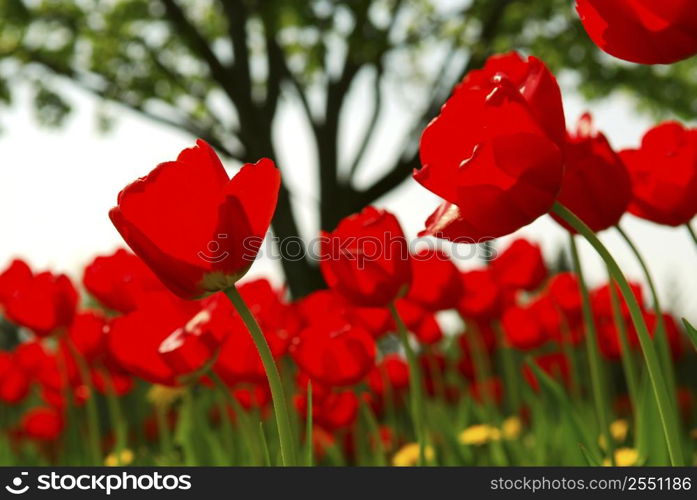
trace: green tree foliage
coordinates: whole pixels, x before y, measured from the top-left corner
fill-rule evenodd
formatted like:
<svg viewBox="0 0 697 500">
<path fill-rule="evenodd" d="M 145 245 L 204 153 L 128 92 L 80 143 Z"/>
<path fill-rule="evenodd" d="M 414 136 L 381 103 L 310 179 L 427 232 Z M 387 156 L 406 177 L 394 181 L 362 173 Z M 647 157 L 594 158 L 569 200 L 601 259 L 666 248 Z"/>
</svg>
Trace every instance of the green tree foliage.
<svg viewBox="0 0 697 500">
<path fill-rule="evenodd" d="M 634 93 L 638 104 L 658 112 L 690 117 L 697 113 L 697 66 L 693 60 L 666 67 L 642 67 L 620 62 L 599 52 L 585 34 L 569 0 L 68 0 L 0 0 L 0 102 L 11 103 L 14 80 L 29 82 L 34 90 L 36 117 L 44 125 L 59 126 L 72 108 L 55 83 L 63 79 L 107 101 L 134 110 L 147 118 L 207 140 L 225 156 L 240 161 L 253 161 L 262 156 L 277 157 L 271 130 L 280 102 L 293 102 L 303 110 L 315 144 L 320 191 L 319 218 L 322 229 L 332 229 L 342 217 L 379 198 L 401 183 L 418 164 L 416 146 L 419 132 L 435 113 L 454 85 L 467 70 L 480 66 L 490 53 L 514 48 L 540 56 L 556 71 L 567 70 L 576 74 L 580 90 L 590 98 L 602 97 L 620 89 Z M 412 124 L 401 149 L 371 186 L 357 186 L 356 173 L 367 167 L 366 154 L 384 112 L 386 93 L 405 92 L 418 96 Z M 371 114 L 363 137 L 347 158 L 339 142 L 346 99 L 360 77 L 372 79 Z M 283 263 L 292 291 L 297 295 L 307 293 L 321 283 L 315 266 L 309 261 Z M 273 231 L 281 238 L 300 236 L 286 185 L 282 187 Z M 112 121 L 105 115 L 99 124 L 106 126 Z"/>
</svg>

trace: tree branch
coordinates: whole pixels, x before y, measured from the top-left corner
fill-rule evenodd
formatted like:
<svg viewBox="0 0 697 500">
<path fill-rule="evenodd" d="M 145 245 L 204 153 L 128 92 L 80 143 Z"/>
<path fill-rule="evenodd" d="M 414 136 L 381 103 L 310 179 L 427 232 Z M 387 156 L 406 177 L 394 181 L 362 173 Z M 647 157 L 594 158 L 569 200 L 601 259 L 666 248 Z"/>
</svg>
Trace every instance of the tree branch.
<svg viewBox="0 0 697 500">
<path fill-rule="evenodd" d="M 358 193 L 354 198 L 358 206 L 363 206 L 371 203 L 396 187 L 403 182 L 420 163 L 417 150 L 409 157 L 399 159 L 393 167 L 370 187 Z M 487 17 L 484 22 L 477 45 L 472 51 L 469 59 L 457 81 L 474 68 L 480 67 L 486 59 L 491 49 L 491 43 L 495 37 L 498 27 L 508 5 L 517 0 L 496 0 L 492 4 Z M 437 101 L 432 100 L 426 111 L 416 122 L 415 129 L 421 131 L 438 112 L 442 98 L 439 97 Z M 450 57 L 446 57 L 444 65 L 449 63 Z M 443 74 L 447 68 L 444 66 L 440 69 Z M 450 86 L 454 85 L 454 81 Z"/>
<path fill-rule="evenodd" d="M 355 176 L 359 166 L 373 137 L 374 132 L 382 109 L 382 96 L 381 85 L 383 68 L 382 64 L 377 63 L 375 70 L 375 76 L 373 92 L 373 109 L 371 117 L 353 161 L 348 172 L 347 181 L 350 183 Z"/>
</svg>

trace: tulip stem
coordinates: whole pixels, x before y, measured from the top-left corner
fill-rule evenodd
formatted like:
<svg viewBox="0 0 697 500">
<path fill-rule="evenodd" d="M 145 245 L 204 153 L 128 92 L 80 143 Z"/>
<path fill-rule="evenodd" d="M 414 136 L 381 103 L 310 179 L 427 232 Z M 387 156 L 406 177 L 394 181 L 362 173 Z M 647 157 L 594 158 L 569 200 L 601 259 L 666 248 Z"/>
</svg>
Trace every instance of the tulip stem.
<svg viewBox="0 0 697 500">
<path fill-rule="evenodd" d="M 638 248 L 624 230 L 618 224 L 616 228 L 635 256 L 642 270 L 651 294 L 654 311 L 656 315 L 656 325 L 655 338 L 657 341 L 658 353 L 664 366 L 664 373 L 666 377 L 666 383 L 671 393 L 671 397 L 674 402 L 675 394 L 673 390 L 675 387 L 675 374 L 663 316 L 663 312 L 659 299 L 656 286 L 645 260 Z"/>
<path fill-rule="evenodd" d="M 671 465 L 675 466 L 684 465 L 678 429 L 672 424 L 670 416 L 670 400 L 665 381 L 662 376 L 659 359 L 651 339 L 639 305 L 621 269 L 612 255 L 595 234 L 585 223 L 560 203 L 556 202 L 552 211 L 579 233 L 586 239 L 605 262 L 612 276 L 619 286 L 637 332 L 645 361 L 654 396 L 658 406 L 661 423 L 669 452 Z"/>
<path fill-rule="evenodd" d="M 167 405 L 159 403 L 154 405 L 156 419 L 160 443 L 161 453 L 166 456 L 167 461 L 172 460 L 174 449 L 168 415 L 168 409 Z"/>
<path fill-rule="evenodd" d="M 106 389 L 106 396 L 109 412 L 116 438 L 115 449 L 118 463 L 120 464 L 121 458 L 121 453 L 127 446 L 128 434 L 126 421 L 123 415 L 117 393 L 110 373 L 106 369 L 102 369 L 101 373 Z"/>
<path fill-rule="evenodd" d="M 284 466 L 296 465 L 296 456 L 292 430 L 290 422 L 284 389 L 277 366 L 265 337 L 256 320 L 237 289 L 233 286 L 227 289 L 225 293 L 243 320 L 256 346 L 266 373 L 272 397 L 281 450 L 281 458 Z"/>
<path fill-rule="evenodd" d="M 88 438 L 95 465 L 102 465 L 101 447 L 100 440 L 100 432 L 98 411 L 95 400 L 96 394 L 91 378 L 88 366 L 81 354 L 77 349 L 70 338 L 66 338 L 66 343 L 75 361 L 82 381 L 89 393 L 86 402 L 88 430 Z"/>
<path fill-rule="evenodd" d="M 513 348 L 507 344 L 504 330 L 499 320 L 492 321 L 492 327 L 495 332 L 499 349 L 506 390 L 505 390 L 510 408 L 513 414 L 518 414 L 521 404 L 521 402 L 518 370 L 516 366 L 515 354 Z M 480 332 L 478 340 L 478 347 L 479 353 L 482 357 L 486 356 Z"/>
<path fill-rule="evenodd" d="M 610 281 L 608 287 L 613 317 L 620 341 L 621 355 L 621 359 L 629 393 L 633 408 L 639 408 L 639 401 L 638 397 L 639 393 L 638 377 L 636 373 L 636 368 L 631 354 L 626 325 L 621 310 L 619 298 L 615 287 L 616 284 L 610 275 Z"/>
<path fill-rule="evenodd" d="M 425 449 L 426 445 L 425 438 L 424 406 L 420 368 L 418 362 L 416 355 L 409 341 L 408 331 L 398 312 L 396 307 L 393 302 L 389 307 L 397 328 L 400 340 L 406 353 L 409 368 L 410 398 L 410 402 L 412 417 L 416 438 L 419 445 L 419 465 L 425 465 Z"/>
<path fill-rule="evenodd" d="M 306 446 L 306 466 L 312 466 L 314 461 L 313 452 L 313 393 L 311 380 L 307 385 L 307 400 L 306 423 L 306 430 L 305 434 Z"/>
<path fill-rule="evenodd" d="M 697 234 L 688 222 L 688 223 L 685 224 L 685 226 L 687 230 L 695 244 L 697 244 Z"/>
<path fill-rule="evenodd" d="M 614 443 L 609 428 L 610 421 L 607 412 L 607 396 L 603 382 L 604 378 L 598 345 L 598 338 L 588 289 L 585 279 L 576 243 L 573 234 L 569 232 L 569 240 L 573 264 L 578 278 L 582 301 L 582 309 L 586 332 L 586 343 L 593 398 L 596 412 L 602 435 L 608 448 L 611 462 L 615 466 Z"/>
</svg>

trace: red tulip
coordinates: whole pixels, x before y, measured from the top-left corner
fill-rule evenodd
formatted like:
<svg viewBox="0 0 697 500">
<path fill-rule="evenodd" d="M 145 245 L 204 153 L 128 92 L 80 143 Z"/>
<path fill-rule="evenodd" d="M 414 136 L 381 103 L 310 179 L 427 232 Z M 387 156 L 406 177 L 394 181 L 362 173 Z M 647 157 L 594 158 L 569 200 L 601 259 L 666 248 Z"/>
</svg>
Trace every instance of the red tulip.
<svg viewBox="0 0 697 500">
<path fill-rule="evenodd" d="M 398 313 L 401 319 L 409 331 L 414 334 L 421 343 L 429 345 L 439 342 L 443 337 L 442 331 L 435 317 L 434 313 L 415 303 L 407 299 L 399 299 L 396 303 Z"/>
<path fill-rule="evenodd" d="M 367 383 L 373 393 L 379 397 L 383 398 L 390 394 L 394 397 L 403 393 L 409 388 L 409 368 L 404 359 L 395 354 L 388 354 L 379 362 L 367 376 Z"/>
<path fill-rule="evenodd" d="M 330 431 L 347 428 L 351 426 L 356 420 L 358 413 L 359 402 L 357 397 L 354 392 L 347 390 L 348 391 L 334 392 L 330 393 L 324 397 L 315 399 L 313 393 L 313 421 L 323 428 Z M 307 412 L 307 403 L 304 395 L 297 399 L 297 406 L 301 416 L 305 417 Z"/>
<path fill-rule="evenodd" d="M 437 311 L 455 308 L 462 289 L 462 283 L 459 271 L 447 254 L 440 250 L 422 249 L 414 254 L 412 260 L 412 283 L 406 298 L 411 301 L 419 304 L 430 311 Z"/>
<path fill-rule="evenodd" d="M 118 249 L 112 255 L 96 257 L 85 269 L 83 279 L 85 287 L 101 304 L 110 309 L 123 313 L 127 313 L 135 310 L 143 295 L 150 292 L 160 292 L 165 288 L 162 284 L 148 268 L 139 257 L 122 249 Z"/>
<path fill-rule="evenodd" d="M 562 272 L 551 277 L 547 284 L 546 293 L 555 305 L 562 313 L 569 327 L 573 328 L 581 322 L 582 314 L 582 299 L 580 285 L 576 274 L 572 272 Z"/>
<path fill-rule="evenodd" d="M 490 267 L 495 280 L 504 288 L 512 290 L 523 290 L 532 291 L 541 286 L 547 276 L 547 270 L 541 250 L 539 245 L 530 242 L 521 238 L 515 240 L 496 258 L 492 261 Z"/>
<path fill-rule="evenodd" d="M 99 313 L 92 311 L 84 311 L 75 316 L 72 323 L 68 329 L 68 337 L 77 351 L 88 361 L 92 361 L 104 353 L 106 347 L 107 331 L 107 324 L 106 319 Z"/>
<path fill-rule="evenodd" d="M 183 325 L 176 329 L 159 344 L 158 351 L 163 361 L 178 375 L 187 375 L 200 371 L 213 361 L 220 347 L 226 332 L 225 329 L 217 329 L 213 317 L 215 313 L 211 307 L 205 307 Z"/>
<path fill-rule="evenodd" d="M 33 340 L 28 342 L 23 342 L 16 346 L 14 353 L 14 357 L 21 369 L 28 373 L 37 373 L 45 363 L 49 355 L 39 340 Z"/>
<path fill-rule="evenodd" d="M 484 69 L 470 73 L 455 90 L 436 118 L 428 126 L 421 137 L 420 150 L 422 168 L 414 173 L 414 178 L 426 188 L 443 198 L 445 202 L 427 221 L 427 228 L 422 233 L 456 241 L 474 242 L 506 235 L 530 223 L 551 209 L 561 185 L 563 170 L 563 153 L 565 128 L 561 96 L 556 80 L 540 60 L 532 57 L 525 61 L 516 53 L 490 58 Z"/>
<path fill-rule="evenodd" d="M 221 318 L 226 318 L 229 325 L 229 332 L 222 345 L 213 369 L 228 385 L 232 386 L 240 382 L 261 383 L 266 383 L 266 374 L 257 349 L 242 320 L 225 297 L 221 297 L 219 304 L 221 311 L 227 310 L 226 316 L 221 314 Z M 259 288 L 255 285 L 249 286 L 245 284 L 239 287 L 240 293 L 251 310 L 260 326 L 272 352 L 273 356 L 277 359 L 286 353 L 291 337 L 290 332 L 278 324 L 279 317 L 273 314 L 276 309 L 263 308 L 259 305 L 269 298 L 264 294 L 258 295 Z"/>
<path fill-rule="evenodd" d="M 628 169 L 632 179 L 633 198 L 629 206 L 629 212 L 641 218 L 660 224 L 676 226 L 689 222 L 697 213 L 697 141 L 697 129 L 687 129 L 677 122 L 666 122 L 651 129 L 644 135 L 640 149 L 622 151 L 620 155 Z"/>
<path fill-rule="evenodd" d="M 21 367 L 12 353 L 0 351 L 0 402 L 13 405 L 21 402 L 28 396 L 30 388 L 31 382 L 28 375 Z"/>
<path fill-rule="evenodd" d="M 30 280 L 33 274 L 29 266 L 22 259 L 14 259 L 10 264 L 0 275 L 0 305 L 12 297 L 17 290 L 26 282 Z"/>
<path fill-rule="evenodd" d="M 115 319 L 112 323 L 108 337 L 108 346 L 110 353 L 121 368 L 127 372 L 152 383 L 167 385 L 176 385 L 179 373 L 172 369 L 162 358 L 159 352 L 160 345 L 170 334 L 185 325 L 200 309 L 200 303 L 181 301 L 167 292 L 160 294 L 154 294 L 136 311 Z"/>
<path fill-rule="evenodd" d="M 339 294 L 332 290 L 318 290 L 304 297 L 296 303 L 296 309 L 302 323 L 307 326 L 316 324 L 327 325 L 331 323 L 339 327 L 347 323 L 361 327 L 370 332 L 373 337 L 377 339 L 386 333 L 395 330 L 394 322 L 390 311 L 383 307 L 359 307 L 353 306 Z"/>
<path fill-rule="evenodd" d="M 644 64 L 670 64 L 697 54 L 697 17 L 692 0 L 623 0 L 619 1 L 597 0 L 576 0 L 576 7 L 585 29 L 592 40 L 604 51 L 623 60 Z"/>
<path fill-rule="evenodd" d="M 584 114 L 579 121 L 575 134 L 570 132 L 567 140 L 565 172 L 558 201 L 574 213 L 595 232 L 606 229 L 617 224 L 629 205 L 632 195 L 631 181 L 627 169 L 619 155 L 615 153 L 604 135 L 594 130 L 590 114 Z M 553 215 L 555 220 L 569 230 L 573 230 L 557 216 Z"/>
<path fill-rule="evenodd" d="M 411 265 L 406 238 L 396 218 L 388 212 L 367 206 L 361 213 L 350 216 L 342 220 L 334 231 L 330 233 L 323 232 L 321 270 L 328 285 L 343 296 L 353 304 L 366 307 L 384 307 L 407 293 L 411 280 Z"/>
<path fill-rule="evenodd" d="M 501 314 L 505 301 L 504 296 L 497 282 L 495 281 L 490 267 L 473 270 L 462 273 L 463 287 L 463 293 L 458 304 L 457 309 L 464 318 L 484 320 L 497 318 Z"/>
<path fill-rule="evenodd" d="M 355 384 L 364 378 L 373 366 L 375 361 L 376 347 L 373 337 L 365 329 L 346 324 L 339 328 L 328 325 L 317 324 L 304 329 L 294 341 L 291 351 L 293 358 L 301 369 L 309 375 L 311 379 L 332 387 L 347 386 Z"/>
<path fill-rule="evenodd" d="M 55 441 L 60 435 L 64 427 L 64 421 L 62 416 L 57 409 L 46 407 L 35 407 L 23 415 L 21 422 L 21 428 L 24 435 L 31 439 L 39 441 Z"/>
<path fill-rule="evenodd" d="M 231 180 L 212 148 L 202 140 L 198 140 L 195 147 L 183 150 L 176 161 L 159 164 L 149 175 L 132 183 L 119 193 L 117 206 L 110 211 L 110 218 L 127 243 L 169 289 L 181 297 L 189 299 L 231 287 L 246 273 L 255 258 L 274 213 L 281 176 L 271 160 L 263 159 L 255 164 L 246 164 Z"/>
<path fill-rule="evenodd" d="M 521 350 L 530 350 L 538 348 L 545 343 L 547 339 L 546 332 L 534 308 L 529 305 L 525 306 L 513 306 L 507 309 L 502 318 L 502 325 L 504 330 L 506 343 L 512 347 Z"/>
<path fill-rule="evenodd" d="M 30 329 L 39 336 L 48 336 L 57 329 L 67 327 L 71 324 L 78 302 L 78 295 L 69 278 L 64 275 L 55 275 L 50 272 L 42 272 L 22 282 L 5 304 L 5 312 L 10 321 Z"/>
</svg>

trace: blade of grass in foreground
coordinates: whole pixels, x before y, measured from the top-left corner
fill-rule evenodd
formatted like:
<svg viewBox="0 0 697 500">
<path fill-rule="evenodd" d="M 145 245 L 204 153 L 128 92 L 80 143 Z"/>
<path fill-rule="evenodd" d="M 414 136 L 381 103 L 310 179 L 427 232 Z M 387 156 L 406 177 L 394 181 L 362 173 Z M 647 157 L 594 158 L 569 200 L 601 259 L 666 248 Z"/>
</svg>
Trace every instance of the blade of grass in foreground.
<svg viewBox="0 0 697 500">
<path fill-rule="evenodd" d="M 618 283 L 636 329 L 648 372 L 654 396 L 656 400 L 661 419 L 661 425 L 669 451 L 671 465 L 680 466 L 685 464 L 680 437 L 676 423 L 677 419 L 671 412 L 672 407 L 668 389 L 662 374 L 660 362 L 638 303 L 628 282 L 621 269 L 612 255 L 595 234 L 583 221 L 565 207 L 557 202 L 553 208 L 553 212 L 559 216 L 588 241 L 605 262 L 614 280 Z"/>
</svg>

